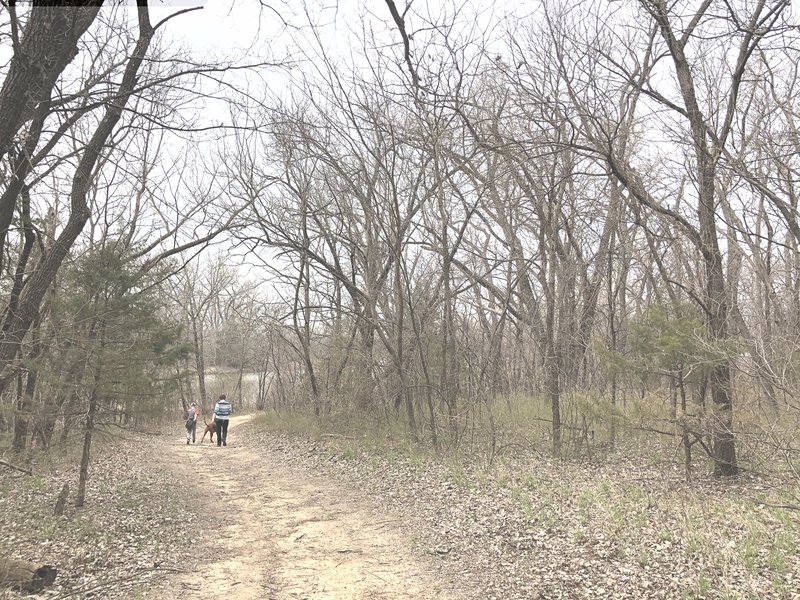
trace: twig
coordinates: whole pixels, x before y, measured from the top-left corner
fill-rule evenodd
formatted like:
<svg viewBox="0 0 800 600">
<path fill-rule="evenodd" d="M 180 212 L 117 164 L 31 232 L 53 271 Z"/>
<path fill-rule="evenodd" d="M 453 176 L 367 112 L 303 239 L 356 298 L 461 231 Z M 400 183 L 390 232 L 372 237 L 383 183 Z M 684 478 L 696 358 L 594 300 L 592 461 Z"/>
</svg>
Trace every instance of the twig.
<svg viewBox="0 0 800 600">
<path fill-rule="evenodd" d="M 771 508 L 785 509 L 790 510 L 800 511 L 800 505 L 788 504 L 774 504 L 756 500 L 755 503 L 759 505 Z"/>
<path fill-rule="evenodd" d="M 3 460 L 0 460 L 0 464 L 9 468 L 15 470 L 19 471 L 27 475 L 31 476 L 33 475 L 32 471 L 12 464 L 7 462 Z"/>
<path fill-rule="evenodd" d="M 152 568 L 142 568 L 138 569 L 129 575 L 103 581 L 102 580 L 92 583 L 91 582 L 80 588 L 63 592 L 50 600 L 60 600 L 99 590 L 110 587 L 116 584 L 135 580 L 145 573 L 150 573 L 162 571 L 177 573 L 189 572 L 185 569 L 169 567 L 161 567 L 160 565 Z"/>
<path fill-rule="evenodd" d="M 359 439 L 355 437 L 338 434 L 330 433 L 329 433 L 322 434 L 322 437 L 328 437 L 340 439 L 356 440 Z"/>
<path fill-rule="evenodd" d="M 388 581 L 382 577 L 375 573 L 371 571 L 367 571 L 369 574 L 387 583 L 388 583 Z"/>
</svg>

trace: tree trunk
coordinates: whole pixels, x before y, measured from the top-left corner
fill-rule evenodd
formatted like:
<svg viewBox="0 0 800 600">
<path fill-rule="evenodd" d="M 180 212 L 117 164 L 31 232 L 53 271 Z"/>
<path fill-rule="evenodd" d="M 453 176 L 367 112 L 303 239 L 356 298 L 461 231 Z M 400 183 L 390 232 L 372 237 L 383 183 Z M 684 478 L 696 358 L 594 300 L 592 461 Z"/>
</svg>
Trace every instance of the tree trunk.
<svg viewBox="0 0 800 600">
<path fill-rule="evenodd" d="M 204 337 L 202 317 L 194 314 L 191 319 L 192 323 L 192 331 L 194 344 L 195 366 L 197 372 L 200 401 L 201 410 L 205 411 L 207 407 L 208 399 L 205 374 L 205 356 Z"/>
<path fill-rule="evenodd" d="M 708 324 L 709 341 L 713 344 L 728 340 L 729 303 L 724 274 L 723 256 L 719 246 L 716 222 L 716 205 L 715 192 L 717 163 L 731 126 L 739 85 L 747 62 L 758 42 L 754 37 L 763 4 L 753 12 L 750 31 L 745 30 L 728 96 L 727 113 L 722 114 L 721 128 L 709 146 L 710 129 L 700 107 L 691 67 L 685 51 L 691 36 L 676 37 L 669 19 L 669 10 L 665 0 L 655 0 L 648 9 L 658 25 L 662 36 L 668 46 L 684 105 L 693 144 L 698 195 L 697 216 L 700 249 L 705 270 L 705 296 Z M 712 425 L 713 447 L 715 466 L 714 473 L 719 476 L 730 476 L 738 473 L 733 425 L 733 409 L 730 359 L 724 357 L 713 369 L 709 379 L 713 406 Z"/>
<path fill-rule="evenodd" d="M 84 441 L 79 474 L 79 481 L 75 501 L 75 507 L 80 508 L 84 506 L 91 451 L 92 439 L 95 426 L 95 419 L 97 411 L 97 387 L 91 393 L 84 432 Z"/>
<path fill-rule="evenodd" d="M 14 417 L 14 435 L 12 443 L 13 452 L 20 453 L 25 450 L 27 439 L 29 418 L 31 409 L 30 402 L 25 391 L 26 386 L 23 383 L 25 375 L 22 371 L 17 374 L 17 386 Z"/>
</svg>

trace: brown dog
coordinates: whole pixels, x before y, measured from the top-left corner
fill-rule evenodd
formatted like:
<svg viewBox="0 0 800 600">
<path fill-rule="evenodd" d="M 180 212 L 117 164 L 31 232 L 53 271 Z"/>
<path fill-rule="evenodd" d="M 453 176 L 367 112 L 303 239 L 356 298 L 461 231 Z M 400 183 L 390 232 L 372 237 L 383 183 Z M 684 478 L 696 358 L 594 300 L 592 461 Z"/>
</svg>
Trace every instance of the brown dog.
<svg viewBox="0 0 800 600">
<path fill-rule="evenodd" d="M 210 423 L 206 422 L 204 417 L 205 426 L 205 430 L 201 439 L 201 444 L 202 444 L 206 434 L 210 434 L 210 442 L 213 443 L 213 438 L 217 431 L 217 425 L 215 420 Z"/>
</svg>

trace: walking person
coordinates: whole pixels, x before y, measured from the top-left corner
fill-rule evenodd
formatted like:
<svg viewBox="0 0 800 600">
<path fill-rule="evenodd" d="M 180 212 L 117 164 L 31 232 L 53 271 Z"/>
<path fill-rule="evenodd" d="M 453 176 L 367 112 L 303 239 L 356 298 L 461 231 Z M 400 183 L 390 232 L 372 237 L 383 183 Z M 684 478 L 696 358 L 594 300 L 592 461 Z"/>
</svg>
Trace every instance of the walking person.
<svg viewBox="0 0 800 600">
<path fill-rule="evenodd" d="M 226 394 L 220 394 L 219 399 L 216 404 L 214 410 L 215 420 L 217 424 L 217 446 L 226 446 L 227 433 L 229 420 L 233 410 L 232 406 L 226 398 Z"/>
<path fill-rule="evenodd" d="M 195 402 L 192 402 L 187 412 L 186 428 L 187 444 L 191 443 L 195 443 L 197 419 L 198 415 L 198 410 Z"/>
</svg>

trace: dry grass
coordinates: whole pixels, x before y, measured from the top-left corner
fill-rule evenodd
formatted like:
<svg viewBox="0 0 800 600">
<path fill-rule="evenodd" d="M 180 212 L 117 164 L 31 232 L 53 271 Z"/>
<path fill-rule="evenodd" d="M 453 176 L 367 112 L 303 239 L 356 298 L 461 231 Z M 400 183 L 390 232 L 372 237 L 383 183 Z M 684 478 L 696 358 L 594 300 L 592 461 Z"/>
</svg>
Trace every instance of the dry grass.
<svg viewBox="0 0 800 600">
<path fill-rule="evenodd" d="M 440 440 L 447 442 L 437 454 L 430 445 L 428 431 L 422 444 L 410 436 L 401 418 L 391 421 L 345 414 L 323 419 L 300 415 L 261 415 L 259 425 L 271 430 L 311 436 L 326 443 L 329 449 L 343 459 L 354 461 L 400 458 L 414 465 L 436 464 L 446 466 L 451 484 L 466 491 L 508 492 L 522 516 L 564 531 L 579 555 L 586 546 L 609 547 L 609 559 L 679 582 L 680 595 L 685 598 L 790 598 L 800 581 L 800 512 L 795 505 L 800 497 L 800 480 L 793 469 L 796 456 L 790 447 L 800 431 L 796 418 L 776 419 L 775 415 L 748 405 L 736 411 L 742 476 L 730 481 L 711 478 L 712 462 L 695 447 L 692 481 L 686 482 L 679 436 L 657 434 L 647 430 L 675 431 L 669 420 L 669 403 L 650 397 L 628 401 L 625 413 L 613 416 L 616 438 L 612 449 L 609 437 L 611 420 L 587 397 L 572 397 L 565 402 L 564 456 L 557 461 L 550 457 L 549 407 L 535 398 L 519 396 L 472 412 L 462 420 L 457 444 L 442 430 Z"/>
</svg>

